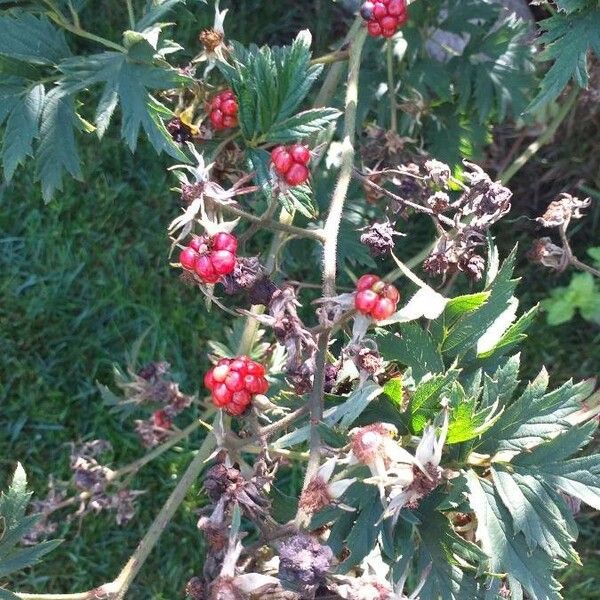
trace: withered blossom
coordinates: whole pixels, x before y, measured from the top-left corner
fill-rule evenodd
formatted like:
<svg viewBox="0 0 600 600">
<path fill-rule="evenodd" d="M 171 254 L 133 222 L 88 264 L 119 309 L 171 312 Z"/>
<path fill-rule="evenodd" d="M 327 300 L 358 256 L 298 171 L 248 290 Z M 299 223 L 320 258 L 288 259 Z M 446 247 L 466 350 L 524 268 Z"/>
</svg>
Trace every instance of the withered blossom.
<svg viewBox="0 0 600 600">
<path fill-rule="evenodd" d="M 555 245 L 549 237 L 545 237 L 534 240 L 531 248 L 527 254 L 527 256 L 532 262 L 537 263 L 560 272 L 564 270 L 569 264 L 568 255 L 561 246 Z"/>
<path fill-rule="evenodd" d="M 277 290 L 277 286 L 270 279 L 265 268 L 260 262 L 258 257 L 238 257 L 236 263 L 234 270 L 231 274 L 224 276 L 221 281 L 226 294 L 231 295 L 239 294 L 243 292 L 247 293 L 249 300 L 252 305 L 256 305 L 261 304 L 267 306 Z"/>
<path fill-rule="evenodd" d="M 361 235 L 360 240 L 369 250 L 370 254 L 375 257 L 379 257 L 384 256 L 390 252 L 395 247 L 394 236 L 401 235 L 395 231 L 392 225 L 388 220 L 380 223 L 375 223 L 365 229 L 367 230 Z"/>
<path fill-rule="evenodd" d="M 203 31 L 198 35 L 199 40 L 203 47 L 203 51 L 194 59 L 193 63 L 208 62 L 204 72 L 204 79 L 215 66 L 218 60 L 224 60 L 226 51 L 224 26 L 224 22 L 228 9 L 221 11 L 219 5 L 219 0 L 215 1 L 215 17 L 213 27 Z"/>
<path fill-rule="evenodd" d="M 542 216 L 535 220 L 545 227 L 549 228 L 556 227 L 567 229 L 572 219 L 581 219 L 584 215 L 583 210 L 587 208 L 591 205 L 591 199 L 589 198 L 582 200 L 567 193 L 561 193 L 558 199 L 552 201 Z"/>
<path fill-rule="evenodd" d="M 58 487 L 51 475 L 48 484 L 48 492 L 45 499 L 31 501 L 30 506 L 31 513 L 38 516 L 38 520 L 27 532 L 21 541 L 25 545 L 33 545 L 39 543 L 39 541 L 55 533 L 58 528 L 58 524 L 54 521 L 50 521 L 50 515 L 63 506 L 67 496 L 66 490 Z"/>
<path fill-rule="evenodd" d="M 435 159 L 430 159 L 425 162 L 424 167 L 426 181 L 427 180 L 432 182 L 436 185 L 443 187 L 447 186 L 451 176 L 451 170 L 448 165 Z"/>
<path fill-rule="evenodd" d="M 437 191 L 427 199 L 426 203 L 436 214 L 440 214 L 444 212 L 449 209 L 450 205 L 450 198 L 448 194 L 442 191 Z"/>
</svg>

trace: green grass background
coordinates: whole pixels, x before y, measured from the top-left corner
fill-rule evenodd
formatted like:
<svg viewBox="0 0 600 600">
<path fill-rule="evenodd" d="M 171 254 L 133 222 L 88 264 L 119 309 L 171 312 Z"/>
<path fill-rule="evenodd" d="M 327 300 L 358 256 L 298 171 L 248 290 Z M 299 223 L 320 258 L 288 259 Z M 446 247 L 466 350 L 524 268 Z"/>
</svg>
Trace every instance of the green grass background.
<svg viewBox="0 0 600 600">
<path fill-rule="evenodd" d="M 168 266 L 166 226 L 178 209 L 176 196 L 168 191 L 173 181 L 166 172 L 167 164 L 143 143 L 133 157 L 112 132 L 100 145 L 90 138 L 82 148 L 86 183 L 67 181 L 63 192 L 46 206 L 27 168 L 0 195 L 0 484 L 4 485 L 17 459 L 24 463 L 37 495 L 44 495 L 48 473 L 67 480 L 69 441 L 104 437 L 112 442 L 114 464 L 125 464 L 143 453 L 128 423 L 123 423 L 103 407 L 95 382 L 112 383 L 112 363 L 124 364 L 134 343 L 146 332 L 141 360 L 166 359 L 172 364 L 186 392 L 195 392 L 206 364 L 206 339 L 222 339 L 224 321 L 217 311 L 208 315 L 196 291 L 180 284 L 176 272 Z M 58 533 L 66 540 L 50 557 L 15 581 L 21 590 L 67 592 L 89 589 L 114 577 L 134 548 L 186 466 L 197 439 L 193 438 L 146 468 L 132 481 L 133 488 L 145 490 L 136 519 L 119 529 L 110 515 L 90 516 L 81 521 L 62 522 Z M 195 528 L 196 510 L 203 499 L 194 487 L 137 579 L 128 598 L 135 600 L 179 598 L 187 579 L 201 568 L 202 544 Z M 310 25 L 319 49 L 325 49 L 330 35 L 341 23 L 330 2 L 286 2 L 234 1 L 229 21 L 232 36 L 243 41 L 279 41 L 289 39 L 299 28 Z M 527 376 L 533 376 L 543 363 L 549 367 L 553 381 L 597 375 L 600 365 L 600 331 L 578 318 L 569 324 L 551 329 L 539 317 L 522 352 Z M 558 157 L 584 157 L 594 143 L 582 144 L 579 136 L 537 158 L 515 182 L 516 204 L 513 224 L 498 227 L 501 246 L 506 250 L 531 232 L 529 198 L 532 176 L 548 167 L 546 155 L 556 164 Z M 600 598 L 594 578 L 600 570 L 597 551 L 600 522 L 589 512 L 580 518 L 582 536 L 578 545 L 585 567 L 565 573 L 566 597 L 580 600 Z M 557 277 L 530 267 L 522 257 L 519 266 L 523 309 L 535 305 L 553 286 L 567 282 L 569 274 Z M 114 38 L 125 16 L 120 2 L 110 0 L 103 15 L 89 15 L 89 28 Z M 194 33 L 211 20 L 198 4 L 195 12 L 182 15 L 179 35 L 192 41 Z M 598 240 L 598 211 L 590 220 L 576 228 L 576 249 L 581 250 Z M 540 206 L 551 199 L 550 189 L 537 190 Z M 565 183 L 578 181 L 571 171 L 563 172 Z"/>
</svg>

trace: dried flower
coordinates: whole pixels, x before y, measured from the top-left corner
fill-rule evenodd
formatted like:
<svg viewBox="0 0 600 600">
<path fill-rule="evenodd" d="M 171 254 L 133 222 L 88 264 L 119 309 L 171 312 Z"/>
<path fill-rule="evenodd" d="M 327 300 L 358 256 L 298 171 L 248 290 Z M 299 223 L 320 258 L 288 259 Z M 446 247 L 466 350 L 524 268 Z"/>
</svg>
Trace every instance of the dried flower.
<svg viewBox="0 0 600 600">
<path fill-rule="evenodd" d="M 226 47 L 224 43 L 225 36 L 224 27 L 224 22 L 228 9 L 220 11 L 219 4 L 219 0 L 215 1 L 215 17 L 213 27 L 203 31 L 199 35 L 199 40 L 203 46 L 203 51 L 194 59 L 193 63 L 204 62 L 208 62 L 203 75 L 206 77 L 215 66 L 218 60 L 224 60 Z"/>
<path fill-rule="evenodd" d="M 383 256 L 390 252 L 395 246 L 393 236 L 399 235 L 393 228 L 389 220 L 381 223 L 375 223 L 369 227 L 361 236 L 360 240 L 369 250 L 372 256 L 377 257 Z"/>
<path fill-rule="evenodd" d="M 191 600 L 206 600 L 205 592 L 205 588 L 202 580 L 198 577 L 194 577 L 188 581 L 185 590 L 186 596 Z"/>
<path fill-rule="evenodd" d="M 450 206 L 450 199 L 447 193 L 441 191 L 437 191 L 427 199 L 426 203 L 436 214 L 440 214 L 446 211 Z"/>
<path fill-rule="evenodd" d="M 238 257 L 234 271 L 229 275 L 222 278 L 221 283 L 223 284 L 225 292 L 230 295 L 238 294 L 243 292 L 247 293 L 251 304 L 255 305 L 259 304 L 268 305 L 277 289 L 277 287 L 270 279 L 267 274 L 265 269 L 257 257 Z"/>
<path fill-rule="evenodd" d="M 553 243 L 549 237 L 544 237 L 534 241 L 530 250 L 527 255 L 532 262 L 537 263 L 560 272 L 568 266 L 568 257 L 563 248 Z"/>
<path fill-rule="evenodd" d="M 579 219 L 584 216 L 583 210 L 591 205 L 591 199 L 587 198 L 583 200 L 566 193 L 562 193 L 557 200 L 552 201 L 543 215 L 535 220 L 545 227 L 561 227 L 567 230 L 571 219 Z"/>
<path fill-rule="evenodd" d="M 451 168 L 446 164 L 434 159 L 426 160 L 424 167 L 426 174 L 426 179 L 441 187 L 446 187 L 451 176 Z"/>
<path fill-rule="evenodd" d="M 279 548 L 279 578 L 291 588 L 302 593 L 310 594 L 322 582 L 329 571 L 334 559 L 332 550 L 327 546 L 322 545 L 313 537 L 303 534 L 299 534 L 284 541 Z"/>
</svg>

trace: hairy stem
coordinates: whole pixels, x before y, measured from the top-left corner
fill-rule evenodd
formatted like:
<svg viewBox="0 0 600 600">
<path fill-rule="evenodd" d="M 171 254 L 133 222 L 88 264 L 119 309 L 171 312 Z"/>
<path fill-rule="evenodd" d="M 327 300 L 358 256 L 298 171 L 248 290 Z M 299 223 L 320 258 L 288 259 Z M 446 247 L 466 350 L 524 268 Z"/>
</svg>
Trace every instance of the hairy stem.
<svg viewBox="0 0 600 600">
<path fill-rule="evenodd" d="M 393 43 L 391 39 L 388 39 L 386 43 L 387 63 L 388 91 L 389 99 L 390 103 L 391 129 L 393 132 L 397 132 L 398 128 L 397 116 L 396 87 L 394 76 L 394 62 L 393 64 L 394 54 Z"/>
<path fill-rule="evenodd" d="M 162 508 L 158 515 L 115 581 L 118 590 L 115 595 L 115 600 L 122 600 L 131 584 L 155 546 L 162 533 L 183 501 L 189 489 L 194 483 L 204 468 L 206 462 L 212 453 L 215 446 L 215 439 L 212 434 L 208 434 L 199 450 L 175 488 Z"/>
<path fill-rule="evenodd" d="M 571 91 L 561 108 L 544 132 L 532 143 L 525 150 L 507 169 L 498 175 L 498 179 L 503 185 L 507 185 L 514 176 L 540 149 L 543 146 L 551 141 L 559 127 L 570 112 L 576 101 L 580 90 L 575 86 Z"/>
<path fill-rule="evenodd" d="M 126 0 L 127 9 L 130 28 L 133 30 L 135 28 L 135 24 L 136 22 L 134 10 L 132 0 Z"/>
<path fill-rule="evenodd" d="M 355 154 L 354 143 L 355 139 L 358 92 L 358 82 L 362 52 L 367 33 L 364 29 L 359 32 L 351 43 L 345 107 L 344 135 L 341 168 L 331 201 L 329 213 L 324 228 L 325 235 L 324 254 L 323 297 L 335 296 L 336 286 L 337 256 L 337 240 L 345 202 L 352 176 Z M 318 427 L 323 415 L 323 403 L 325 372 L 330 333 L 328 329 L 319 334 L 313 387 L 310 398 L 310 453 L 304 481 L 304 489 L 312 481 L 319 467 L 321 456 L 321 437 Z M 299 508 L 296 518 L 296 526 L 307 526 L 311 516 Z"/>
</svg>

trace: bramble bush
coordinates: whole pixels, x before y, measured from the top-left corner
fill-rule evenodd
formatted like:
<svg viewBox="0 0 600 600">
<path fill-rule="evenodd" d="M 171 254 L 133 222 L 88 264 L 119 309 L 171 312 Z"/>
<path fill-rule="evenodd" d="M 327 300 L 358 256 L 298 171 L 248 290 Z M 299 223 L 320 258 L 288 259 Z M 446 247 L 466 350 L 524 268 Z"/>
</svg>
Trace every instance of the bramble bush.
<svg viewBox="0 0 600 600">
<path fill-rule="evenodd" d="M 587 48 L 598 49 L 597 2 L 558 2 L 558 12 L 544 23 L 545 58 L 555 59 L 534 99 L 533 45 L 523 45 L 524 25 L 491 4 L 469 0 L 364 2 L 345 39 L 325 56 L 313 58 L 308 30 L 283 47 L 246 47 L 226 37 L 226 12 L 216 5 L 214 27 L 199 34 L 202 51 L 177 68 L 166 60 L 185 48 L 165 37 L 168 15 L 180 0 L 152 1 L 138 20 L 133 2 L 127 2 L 130 25 L 119 44 L 82 27 L 83 1 L 6 2 L 0 17 L 0 122 L 5 123 L 2 159 L 6 180 L 32 155 L 46 201 L 59 191 L 64 173 L 81 176 L 76 133 L 103 136 L 119 106 L 122 137 L 134 151 L 141 129 L 155 148 L 173 157 L 180 209 L 168 226 L 172 264 L 207 307 L 231 315 L 232 328 L 208 344 L 214 365 L 208 372 L 194 374 L 205 390 L 200 396 L 182 392 L 164 361 L 114 372 L 120 395 L 101 385 L 106 408 L 132 422 L 148 454 L 114 470 L 101 460 L 110 445 L 99 439 L 71 447 L 72 482 L 52 482 L 47 498 L 35 501 L 30 515 L 24 470 L 18 465 L 11 487 L 0 499 L 0 578 L 28 567 L 56 547 L 54 513 L 76 507 L 76 515 L 113 510 L 118 525 L 134 519 L 137 491 L 128 488 L 131 475 L 202 427 L 205 439 L 136 549 L 114 580 L 83 592 L 33 594 L 0 588 L 0 599 L 122 599 L 193 484 L 201 477 L 206 497 L 195 531 L 184 532 L 190 545 L 201 535 L 206 549 L 202 570 L 185 585 L 191 600 L 339 598 L 344 600 L 562 598 L 555 570 L 580 560 L 573 546 L 578 534 L 574 515 L 582 501 L 600 510 L 600 458 L 580 453 L 596 432 L 600 398 L 591 380 L 550 389 L 545 369 L 528 385 L 520 385 L 518 347 L 535 317 L 535 309 L 520 316 L 514 272 L 516 249 L 501 260 L 490 230 L 510 212 L 512 192 L 474 163 L 457 157 L 475 155 L 493 124 L 556 99 L 571 77 L 585 86 Z M 560 247 L 548 237 L 536 241 L 530 257 L 555 271 L 574 266 L 592 277 L 598 272 L 573 256 L 566 231 L 572 219 L 581 217 L 589 202 L 563 193 L 538 221 L 560 235 Z M 463 40 L 460 50 L 435 52 L 430 45 L 440 30 Z M 411 258 L 404 257 L 414 231 L 429 231 L 433 241 Z M 106 49 L 94 54 L 72 54 L 66 33 Z M 303 475 L 296 497 L 282 492 L 281 481 L 292 468 Z M 472 293 L 452 296 L 453 284 L 463 277 Z"/>
</svg>

